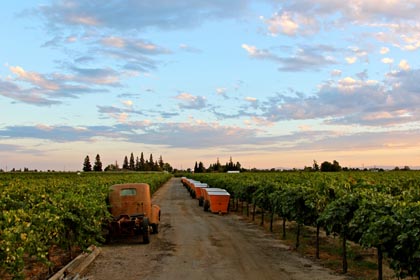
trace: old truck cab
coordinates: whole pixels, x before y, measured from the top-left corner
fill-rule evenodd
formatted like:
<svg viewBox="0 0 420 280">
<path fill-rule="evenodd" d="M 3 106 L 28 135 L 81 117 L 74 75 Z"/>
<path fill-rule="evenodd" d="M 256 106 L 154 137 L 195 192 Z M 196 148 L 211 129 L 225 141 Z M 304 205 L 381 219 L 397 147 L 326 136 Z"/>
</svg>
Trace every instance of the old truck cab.
<svg viewBox="0 0 420 280">
<path fill-rule="evenodd" d="M 143 243 L 149 243 L 149 232 L 151 227 L 152 233 L 158 233 L 158 228 L 161 214 L 160 207 L 156 205 L 152 205 L 150 190 L 150 186 L 145 183 L 128 183 L 126 184 L 117 184 L 110 187 L 109 202 L 110 212 L 113 217 L 109 227 L 109 234 L 111 239 L 126 236 L 134 236 L 141 235 L 143 238 Z"/>
</svg>

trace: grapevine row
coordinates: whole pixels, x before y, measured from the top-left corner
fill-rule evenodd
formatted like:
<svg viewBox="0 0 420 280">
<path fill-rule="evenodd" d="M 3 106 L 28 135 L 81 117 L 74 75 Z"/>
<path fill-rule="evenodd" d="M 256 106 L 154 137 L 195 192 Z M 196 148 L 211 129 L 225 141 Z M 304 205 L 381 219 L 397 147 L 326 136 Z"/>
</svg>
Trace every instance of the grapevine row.
<svg viewBox="0 0 420 280">
<path fill-rule="evenodd" d="M 133 182 L 144 182 L 150 184 L 152 193 L 172 176 L 168 174 L 122 173 L 102 173 L 98 174 L 74 173 L 33 173 L 11 174 L 0 174 L 0 278 L 24 278 L 23 269 L 28 261 L 34 261 L 51 266 L 50 251 L 54 246 L 70 251 L 74 246 L 84 249 L 91 245 L 103 241 L 102 230 L 103 223 L 109 216 L 107 201 L 109 187 L 114 184 Z"/>
<path fill-rule="evenodd" d="M 230 174 L 195 174 L 192 178 L 206 183 L 213 187 L 223 188 L 229 191 L 233 200 L 233 207 L 239 203 L 246 203 L 247 210 L 252 204 L 254 216 L 256 207 L 260 208 L 263 222 L 265 212 L 271 215 L 271 229 L 274 215 L 276 214 L 283 219 L 283 237 L 286 233 L 285 228 L 285 221 L 293 221 L 297 223 L 296 247 L 298 247 L 301 226 L 311 226 L 316 227 L 316 257 L 319 258 L 319 234 L 321 227 L 328 233 L 338 234 L 342 241 L 343 257 L 342 261 L 343 273 L 348 272 L 346 248 L 347 240 L 355 242 L 366 248 L 376 248 L 378 253 L 378 279 L 382 279 L 382 259 L 385 254 L 390 261 L 390 266 L 398 277 L 414 276 L 420 278 L 420 172 L 415 171 L 410 172 L 384 172 L 378 173 L 356 172 L 327 173 L 313 172 L 252 173 Z"/>
</svg>

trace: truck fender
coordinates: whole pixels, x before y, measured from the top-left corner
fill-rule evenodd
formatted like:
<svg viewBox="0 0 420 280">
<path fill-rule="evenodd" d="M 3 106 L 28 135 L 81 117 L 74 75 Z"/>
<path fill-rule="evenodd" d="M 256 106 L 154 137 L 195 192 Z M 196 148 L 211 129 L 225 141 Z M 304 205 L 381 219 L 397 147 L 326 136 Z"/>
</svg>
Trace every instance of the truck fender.
<svg viewBox="0 0 420 280">
<path fill-rule="evenodd" d="M 152 211 L 150 219 L 150 223 L 153 224 L 159 224 L 160 220 L 161 212 L 160 207 L 157 205 L 152 205 Z"/>
</svg>

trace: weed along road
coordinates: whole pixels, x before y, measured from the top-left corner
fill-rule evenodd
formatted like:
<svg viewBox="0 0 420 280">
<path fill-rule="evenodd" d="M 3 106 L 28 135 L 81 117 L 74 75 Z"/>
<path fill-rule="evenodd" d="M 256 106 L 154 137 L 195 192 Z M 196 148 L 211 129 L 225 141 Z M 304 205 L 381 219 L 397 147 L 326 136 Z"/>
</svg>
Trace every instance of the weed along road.
<svg viewBox="0 0 420 280">
<path fill-rule="evenodd" d="M 266 279 L 347 279 L 343 276 L 335 274 L 309 259 L 301 257 L 257 226 L 242 220 L 235 214 L 220 215 L 204 212 L 202 207 L 198 207 L 198 200 L 191 198 L 187 190 L 183 187 L 179 178 L 173 178 L 153 195 L 153 203 L 161 207 L 162 214 L 158 235 L 150 235 L 150 244 L 137 244 L 132 241 L 123 241 L 102 247 L 102 253 L 90 266 L 84 276 L 88 279 L 102 280 L 115 279 Z"/>
</svg>

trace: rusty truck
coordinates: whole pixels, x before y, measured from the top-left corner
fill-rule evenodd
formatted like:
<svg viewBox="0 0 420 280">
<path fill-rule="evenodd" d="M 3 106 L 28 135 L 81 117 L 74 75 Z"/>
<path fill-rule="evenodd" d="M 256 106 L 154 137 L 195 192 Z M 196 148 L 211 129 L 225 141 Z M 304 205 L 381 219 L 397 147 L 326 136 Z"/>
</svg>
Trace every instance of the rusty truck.
<svg viewBox="0 0 420 280">
<path fill-rule="evenodd" d="M 145 183 L 128 183 L 126 184 L 117 184 L 110 187 L 109 200 L 109 208 L 112 218 L 108 225 L 108 233 L 107 240 L 112 241 L 121 238 L 127 237 L 140 238 L 146 244 L 150 242 L 149 234 L 150 232 L 154 234 L 158 233 L 161 213 L 160 207 L 152 204 L 150 190 L 150 186 Z"/>
</svg>

